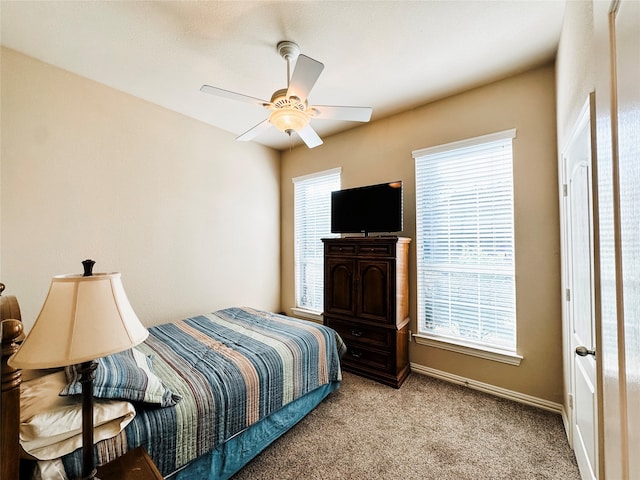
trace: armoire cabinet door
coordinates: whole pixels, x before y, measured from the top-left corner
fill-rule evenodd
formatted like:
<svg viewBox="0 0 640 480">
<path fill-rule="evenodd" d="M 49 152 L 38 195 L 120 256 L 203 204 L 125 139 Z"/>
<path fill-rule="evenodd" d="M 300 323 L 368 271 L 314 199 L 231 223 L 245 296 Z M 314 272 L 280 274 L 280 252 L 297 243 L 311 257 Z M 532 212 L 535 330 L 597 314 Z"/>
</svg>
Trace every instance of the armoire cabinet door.
<svg viewBox="0 0 640 480">
<path fill-rule="evenodd" d="M 359 260 L 357 264 L 358 268 L 358 281 L 356 311 L 356 316 L 370 320 L 386 324 L 394 324 L 395 320 L 394 315 L 395 311 L 392 302 L 391 293 L 395 291 L 392 281 L 393 277 L 393 262 L 384 260 Z"/>
<path fill-rule="evenodd" d="M 325 286 L 325 312 L 330 313 L 348 315 L 352 316 L 356 314 L 355 299 L 355 260 L 346 258 L 334 258 L 328 257 L 325 261 L 326 277 L 328 280 Z"/>
</svg>

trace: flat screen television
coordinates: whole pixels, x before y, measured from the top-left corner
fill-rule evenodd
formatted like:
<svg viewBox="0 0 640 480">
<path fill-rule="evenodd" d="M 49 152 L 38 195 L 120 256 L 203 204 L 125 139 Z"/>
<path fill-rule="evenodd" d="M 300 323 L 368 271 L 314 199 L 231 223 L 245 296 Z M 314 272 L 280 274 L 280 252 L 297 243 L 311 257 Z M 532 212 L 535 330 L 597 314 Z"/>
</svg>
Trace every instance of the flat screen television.
<svg viewBox="0 0 640 480">
<path fill-rule="evenodd" d="M 396 181 L 387 183 L 340 190 L 332 192 L 331 201 L 331 233 L 364 233 L 366 237 L 371 233 L 389 233 L 402 231 L 403 207 L 402 181 Z"/>
</svg>

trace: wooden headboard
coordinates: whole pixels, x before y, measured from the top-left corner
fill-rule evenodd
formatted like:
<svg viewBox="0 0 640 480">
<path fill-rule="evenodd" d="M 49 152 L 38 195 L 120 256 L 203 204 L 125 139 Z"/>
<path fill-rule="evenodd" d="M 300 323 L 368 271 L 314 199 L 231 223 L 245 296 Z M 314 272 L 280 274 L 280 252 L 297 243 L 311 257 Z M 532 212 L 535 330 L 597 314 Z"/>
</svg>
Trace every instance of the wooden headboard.
<svg viewBox="0 0 640 480">
<path fill-rule="evenodd" d="M 20 387 L 22 372 L 9 366 L 6 361 L 18 348 L 17 341 L 21 340 L 23 328 L 19 306 L 15 296 L 2 296 L 5 286 L 0 282 L 0 312 L 1 350 L 0 354 L 1 360 L 1 388 L 2 392 L 1 403 L 0 436 L 0 477 L 4 480 L 18 480 L 20 464 L 19 428 L 20 408 Z"/>
</svg>

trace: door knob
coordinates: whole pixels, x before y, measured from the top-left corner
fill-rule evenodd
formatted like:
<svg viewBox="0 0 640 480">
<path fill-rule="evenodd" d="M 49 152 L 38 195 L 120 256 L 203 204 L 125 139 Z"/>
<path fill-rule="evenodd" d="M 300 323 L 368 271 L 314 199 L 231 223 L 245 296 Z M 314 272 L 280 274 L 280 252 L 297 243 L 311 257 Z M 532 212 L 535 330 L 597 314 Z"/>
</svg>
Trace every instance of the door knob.
<svg viewBox="0 0 640 480">
<path fill-rule="evenodd" d="M 588 355 L 596 356 L 596 354 L 595 350 L 590 350 L 584 346 L 578 346 L 575 351 L 577 355 L 584 357 Z"/>
</svg>

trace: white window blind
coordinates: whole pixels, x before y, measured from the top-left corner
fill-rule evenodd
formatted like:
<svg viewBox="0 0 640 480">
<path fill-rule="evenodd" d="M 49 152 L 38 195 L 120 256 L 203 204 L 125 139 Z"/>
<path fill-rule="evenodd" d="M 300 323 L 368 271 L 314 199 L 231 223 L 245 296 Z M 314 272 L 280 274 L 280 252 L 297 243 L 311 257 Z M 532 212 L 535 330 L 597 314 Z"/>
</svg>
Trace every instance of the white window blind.
<svg viewBox="0 0 640 480">
<path fill-rule="evenodd" d="M 295 285 L 296 307 L 318 312 L 323 312 L 323 286 L 324 282 L 323 261 L 323 244 L 321 239 L 338 236 L 331 233 L 331 192 L 340 189 L 341 183 L 341 169 L 337 168 L 293 179 L 294 187 L 294 234 L 295 250 L 294 254 L 295 272 Z"/>
<path fill-rule="evenodd" d="M 416 206 L 418 301 L 418 333 L 443 340 L 470 346 L 516 352 L 516 338 L 513 207 L 512 142 L 515 129 L 472 139 L 413 152 L 416 169 Z"/>
</svg>

